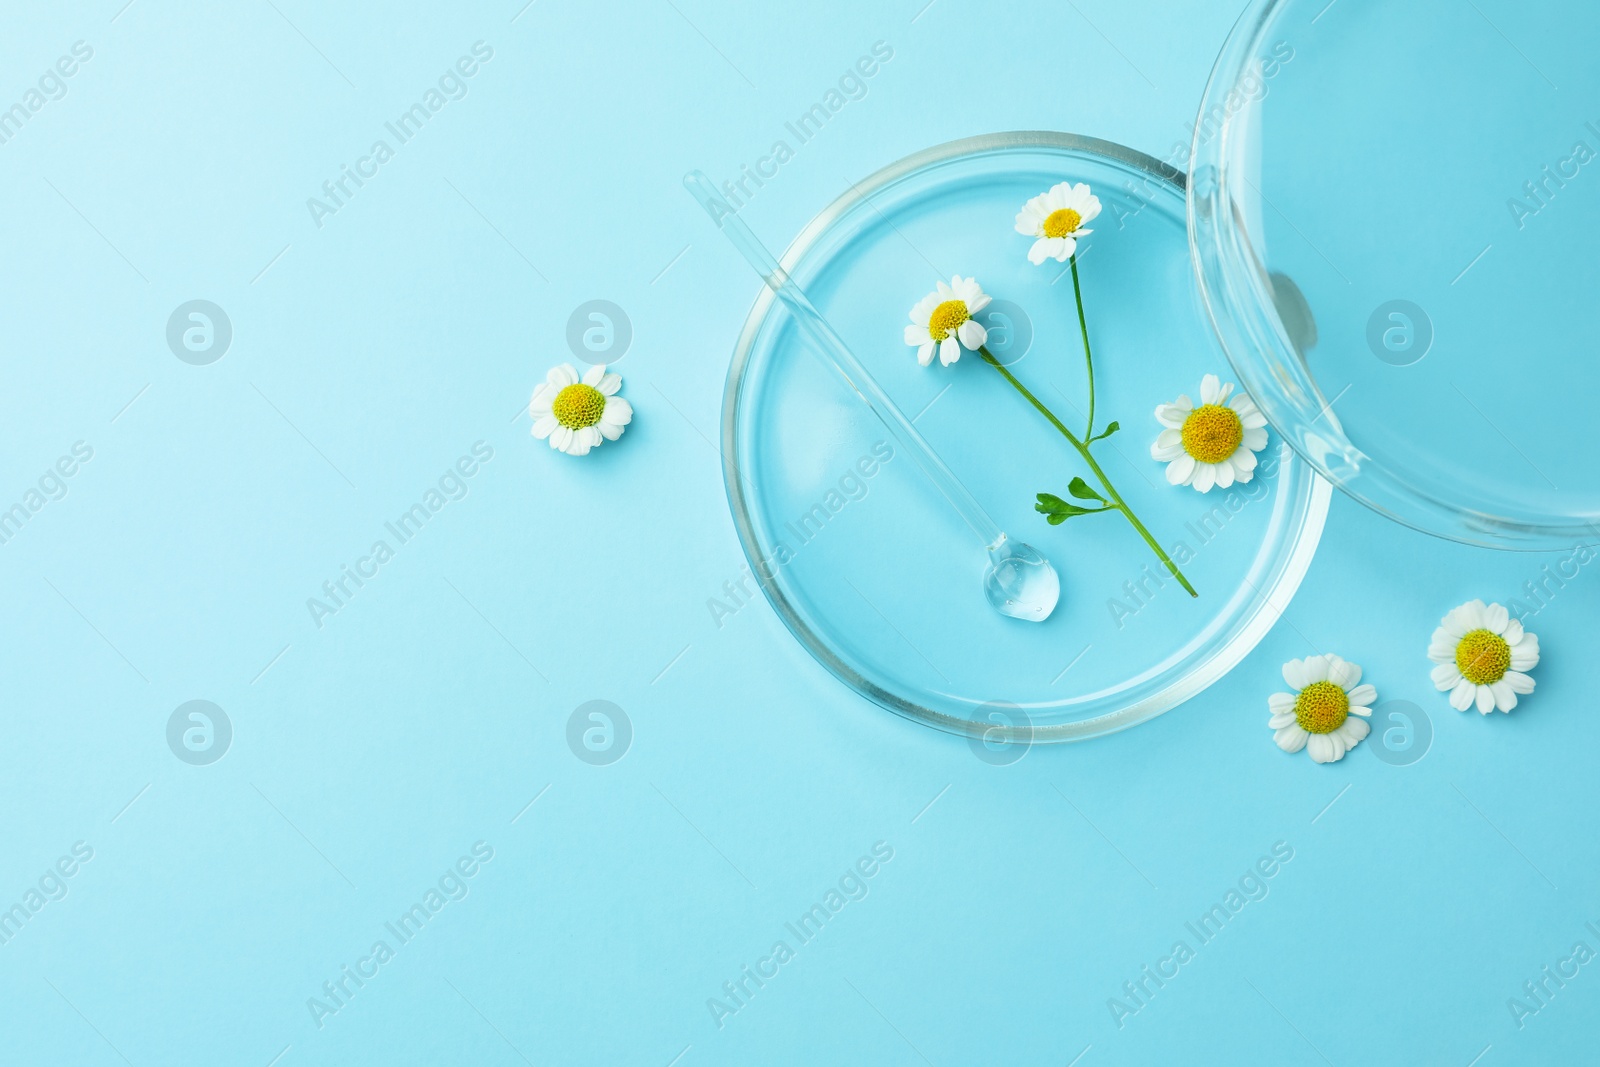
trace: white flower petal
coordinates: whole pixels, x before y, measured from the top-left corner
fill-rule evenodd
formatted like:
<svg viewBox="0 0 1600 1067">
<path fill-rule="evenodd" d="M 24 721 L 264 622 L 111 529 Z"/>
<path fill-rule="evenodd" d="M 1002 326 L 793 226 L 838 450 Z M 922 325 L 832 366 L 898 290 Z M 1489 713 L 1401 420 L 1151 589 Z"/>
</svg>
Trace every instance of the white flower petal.
<svg viewBox="0 0 1600 1067">
<path fill-rule="evenodd" d="M 1202 493 L 1209 492 L 1216 482 L 1216 465 L 1208 463 L 1197 463 L 1194 477 L 1191 483 L 1195 489 Z"/>
<path fill-rule="evenodd" d="M 1429 674 L 1436 688 L 1441 691 L 1447 691 L 1453 689 L 1462 679 L 1458 669 L 1453 662 L 1444 662 L 1436 665 Z"/>
<path fill-rule="evenodd" d="M 1214 374 L 1205 374 L 1202 380 L 1201 393 L 1202 404 L 1208 405 L 1217 404 L 1221 389 L 1220 379 Z"/>
<path fill-rule="evenodd" d="M 547 439 L 561 423 L 551 414 L 546 413 L 535 422 L 532 429 L 532 436 L 538 439 Z"/>
<path fill-rule="evenodd" d="M 917 354 L 917 360 L 920 366 L 926 367 L 930 365 L 937 348 L 936 343 L 930 339 L 920 345 Z"/>
<path fill-rule="evenodd" d="M 1197 468 L 1197 464 L 1193 457 L 1185 453 L 1167 465 L 1166 478 L 1169 484 L 1176 485 L 1189 484 Z"/>
<path fill-rule="evenodd" d="M 1341 758 L 1343 754 L 1342 747 L 1337 745 L 1331 735 L 1321 734 L 1313 734 L 1308 737 L 1307 748 L 1313 761 L 1322 764 L 1334 762 Z"/>
<path fill-rule="evenodd" d="M 1184 454 L 1181 444 L 1162 445 L 1158 442 L 1152 444 L 1150 452 L 1153 459 L 1162 462 L 1171 462 Z"/>
<path fill-rule="evenodd" d="M 946 366 L 957 362 L 960 356 L 960 346 L 958 340 L 952 336 L 947 336 L 939 345 L 938 349 L 941 365 Z"/>
<path fill-rule="evenodd" d="M 962 323 L 957 332 L 960 342 L 968 348 L 975 351 L 986 343 L 987 337 L 986 327 L 971 318 Z"/>
<path fill-rule="evenodd" d="M 1361 668 L 1357 665 L 1336 656 L 1330 656 L 1330 665 L 1328 679 L 1348 693 L 1359 685 L 1362 673 Z"/>
<path fill-rule="evenodd" d="M 1309 657 L 1304 661 L 1305 665 L 1304 673 L 1307 680 L 1306 684 L 1329 680 L 1329 676 L 1332 657 L 1326 654 Z"/>
<path fill-rule="evenodd" d="M 1270 695 L 1268 699 L 1269 709 L 1275 714 L 1288 712 L 1292 710 L 1297 699 L 1294 694 L 1278 692 Z"/>
<path fill-rule="evenodd" d="M 1290 753 L 1298 752 L 1305 747 L 1310 734 L 1295 723 L 1276 730 L 1274 737 L 1276 744 L 1284 751 Z"/>
<path fill-rule="evenodd" d="M 1449 700 L 1452 707 L 1459 711 L 1466 711 L 1471 707 L 1476 693 L 1476 686 L 1463 678 L 1453 689 L 1450 694 Z"/>
<path fill-rule="evenodd" d="M 1377 693 L 1375 687 L 1369 683 L 1359 684 L 1348 690 L 1349 703 L 1353 706 L 1369 706 L 1377 701 Z"/>
<path fill-rule="evenodd" d="M 601 418 L 601 422 L 619 426 L 626 425 L 631 422 L 634 414 L 631 404 L 625 399 L 619 396 L 612 396 L 607 399 Z"/>
<path fill-rule="evenodd" d="M 1327 735 L 1334 751 L 1334 762 L 1342 759 L 1351 746 L 1342 726 Z"/>
<path fill-rule="evenodd" d="M 1476 687 L 1475 697 L 1477 709 L 1481 714 L 1487 714 L 1495 708 L 1495 698 L 1492 688 L 1487 685 L 1480 685 Z"/>
<path fill-rule="evenodd" d="M 605 374 L 605 364 L 591 364 L 585 371 L 581 378 L 582 383 L 591 387 L 598 387 Z"/>
<path fill-rule="evenodd" d="M 1513 670 L 1507 672 L 1503 678 L 1513 692 L 1524 695 L 1534 692 L 1536 682 L 1532 677 L 1519 671 Z"/>
<path fill-rule="evenodd" d="M 1484 615 L 1486 628 L 1497 635 L 1503 634 L 1510 620 L 1508 609 L 1501 605 L 1497 603 L 1488 606 Z"/>
<path fill-rule="evenodd" d="M 1299 659 L 1293 659 L 1284 663 L 1282 670 L 1282 675 L 1286 683 L 1297 692 L 1311 683 L 1307 670 L 1307 661 Z"/>
<path fill-rule="evenodd" d="M 1181 427 L 1191 409 L 1180 408 L 1177 404 L 1162 404 L 1155 407 L 1155 417 L 1167 430 L 1178 434 L 1181 440 Z"/>
<path fill-rule="evenodd" d="M 564 363 L 551 368 L 547 375 L 547 382 L 558 390 L 579 382 L 579 377 L 574 367 L 568 363 Z"/>
<path fill-rule="evenodd" d="M 1041 230 L 1045 213 L 1036 207 L 1032 200 L 1017 214 L 1015 221 L 1015 231 L 1026 236 L 1037 236 Z"/>
<path fill-rule="evenodd" d="M 1503 678 L 1487 686 L 1492 692 L 1495 706 L 1502 712 L 1508 712 L 1516 707 L 1518 702 L 1517 695 L 1507 681 Z"/>
</svg>

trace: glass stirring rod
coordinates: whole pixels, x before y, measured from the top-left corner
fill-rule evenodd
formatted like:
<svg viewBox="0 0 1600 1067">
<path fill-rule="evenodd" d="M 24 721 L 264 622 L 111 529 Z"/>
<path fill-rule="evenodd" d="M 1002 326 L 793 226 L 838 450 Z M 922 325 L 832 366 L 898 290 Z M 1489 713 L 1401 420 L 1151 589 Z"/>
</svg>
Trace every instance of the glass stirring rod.
<svg viewBox="0 0 1600 1067">
<path fill-rule="evenodd" d="M 991 562 L 985 576 L 985 592 L 990 604 L 1003 614 L 1028 621 L 1043 621 L 1053 610 L 1059 598 L 1059 577 L 1044 556 L 1025 543 L 1011 541 L 921 435 L 795 282 L 743 221 L 731 209 L 702 172 L 695 169 L 684 176 L 685 187 L 788 310 L 828 362 L 887 427 L 979 539 Z"/>
</svg>

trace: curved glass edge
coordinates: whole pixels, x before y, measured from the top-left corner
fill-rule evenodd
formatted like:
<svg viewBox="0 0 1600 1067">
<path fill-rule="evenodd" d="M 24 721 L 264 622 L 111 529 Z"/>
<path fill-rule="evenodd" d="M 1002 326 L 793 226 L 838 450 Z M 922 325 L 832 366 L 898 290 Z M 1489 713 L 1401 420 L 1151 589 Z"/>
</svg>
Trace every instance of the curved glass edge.
<svg viewBox="0 0 1600 1067">
<path fill-rule="evenodd" d="M 777 299 L 771 288 L 762 286 L 738 337 L 725 386 L 721 431 L 724 484 L 741 547 L 770 604 L 785 626 L 818 663 L 860 695 L 901 716 L 953 734 L 1009 744 L 1053 743 L 1082 740 L 1127 729 L 1160 715 L 1203 691 L 1237 665 L 1271 629 L 1299 588 L 1319 544 L 1331 500 L 1331 485 L 1310 467 L 1287 464 L 1280 478 L 1293 510 L 1285 519 L 1301 528 L 1292 550 L 1267 577 L 1269 592 L 1228 639 L 1177 681 L 1116 711 L 1072 722 L 1030 726 L 1003 725 L 952 716 L 904 699 L 863 676 L 822 642 L 773 580 L 757 564 L 761 554 L 736 455 L 743 380 L 758 336 Z M 802 229 L 779 259 L 785 272 L 794 272 L 802 258 L 833 223 L 874 193 L 926 167 L 969 155 L 1033 148 L 1074 151 L 1113 159 L 1169 185 L 1183 196 L 1186 175 L 1166 163 L 1121 145 L 1091 137 L 1047 131 L 1016 131 L 960 139 L 923 150 L 886 167 L 849 188 Z"/>
<path fill-rule="evenodd" d="M 1532 514 L 1497 514 L 1450 503 L 1412 483 L 1400 472 L 1371 464 L 1333 418 L 1322 418 L 1330 407 L 1281 318 L 1269 272 L 1247 227 L 1238 183 L 1250 184 L 1239 171 L 1249 149 L 1238 130 L 1239 119 L 1251 116 L 1254 102 L 1229 106 L 1234 91 L 1292 0 L 1253 0 L 1237 21 L 1215 63 L 1202 98 L 1191 149 L 1191 175 L 1187 197 L 1191 255 L 1202 301 L 1231 367 L 1274 428 L 1297 454 L 1347 495 L 1389 519 L 1420 532 L 1479 547 L 1528 551 L 1563 549 L 1600 539 L 1600 523 Z M 1220 128 L 1208 138 L 1206 117 L 1221 114 Z"/>
</svg>

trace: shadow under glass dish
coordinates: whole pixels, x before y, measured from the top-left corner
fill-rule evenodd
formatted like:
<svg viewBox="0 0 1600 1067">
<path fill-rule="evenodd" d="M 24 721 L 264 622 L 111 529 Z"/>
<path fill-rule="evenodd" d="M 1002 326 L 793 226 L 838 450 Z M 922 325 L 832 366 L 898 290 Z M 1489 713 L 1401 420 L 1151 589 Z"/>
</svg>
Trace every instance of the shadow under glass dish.
<svg viewBox="0 0 1600 1067">
<path fill-rule="evenodd" d="M 1170 486 L 1149 454 L 1156 405 L 1198 390 L 1202 375 L 1227 370 L 1193 288 L 1180 173 L 1118 145 L 1059 133 L 1018 133 L 969 139 L 919 153 L 864 180 L 807 226 L 781 259 L 785 269 L 1003 529 L 1038 546 L 1060 572 L 1060 605 L 1044 623 L 1026 624 L 997 615 L 984 601 L 969 531 L 846 384 L 804 348 L 812 342 L 769 289 L 758 298 L 736 348 L 723 407 L 725 478 L 734 517 L 752 571 L 783 621 L 817 660 L 858 692 L 889 709 L 951 731 L 994 740 L 1066 741 L 1124 728 L 1172 708 L 1236 665 L 1275 621 L 1309 565 L 1326 513 L 1329 487 L 1272 435 L 1257 482 L 1205 494 Z M 920 367 L 901 336 L 909 307 L 953 272 L 976 276 L 996 301 L 983 314 L 995 354 L 1068 424 L 1082 425 L 1087 398 L 1082 347 L 1066 264 L 1029 265 L 1029 241 L 1011 228 L 1021 204 L 1061 180 L 1089 182 L 1106 205 L 1079 257 L 1096 358 L 1097 427 L 1118 419 L 1123 430 L 1095 449 L 1115 484 L 1201 592 L 1190 600 L 1120 515 L 1088 516 L 1051 528 L 1032 508 L 1037 492 L 1063 493 L 1073 476 L 1087 474 L 1070 448 L 995 372 L 969 353 L 952 367 Z"/>
<path fill-rule="evenodd" d="M 1594 310 L 1600 197 L 1600 6 L 1538 0 L 1518 3 L 1358 0 L 1255 0 L 1241 17 L 1211 74 L 1195 133 L 1189 224 L 1202 291 L 1234 369 L 1277 431 L 1348 494 L 1405 525 L 1459 541 L 1498 548 L 1553 549 L 1600 541 L 1600 472 L 1589 440 L 1600 377 Z"/>
</svg>

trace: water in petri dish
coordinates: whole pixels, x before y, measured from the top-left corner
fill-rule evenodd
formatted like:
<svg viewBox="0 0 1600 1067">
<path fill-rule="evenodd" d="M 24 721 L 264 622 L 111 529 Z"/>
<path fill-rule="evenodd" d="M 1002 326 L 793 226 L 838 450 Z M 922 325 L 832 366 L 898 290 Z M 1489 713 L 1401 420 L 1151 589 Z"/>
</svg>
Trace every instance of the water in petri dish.
<svg viewBox="0 0 1600 1067">
<path fill-rule="evenodd" d="M 1195 293 L 1180 189 L 1120 163 L 1047 144 L 955 155 L 888 184 L 811 236 L 793 274 L 854 351 L 1009 536 L 1038 548 L 1060 575 L 1060 603 L 1042 624 L 1009 619 L 988 606 L 982 580 L 988 560 L 968 529 L 850 388 L 807 349 L 808 341 L 780 307 L 761 312 L 746 364 L 731 383 L 730 494 L 747 519 L 746 552 L 808 649 L 861 693 L 908 714 L 980 723 L 994 707 L 1019 707 L 1044 737 L 1155 699 L 1163 711 L 1227 668 L 1259 637 L 1264 599 L 1290 593 L 1321 528 L 1309 471 L 1271 435 L 1257 480 L 1206 494 L 1169 485 L 1149 450 L 1158 430 L 1154 408 L 1184 393 L 1197 397 L 1203 374 L 1228 371 Z M 1062 180 L 1089 181 L 1105 206 L 1079 256 L 1096 364 L 1096 430 L 1116 420 L 1122 428 L 1094 450 L 1115 484 L 1201 592 L 1191 600 L 1120 515 L 1083 516 L 1053 528 L 1034 509 L 1036 493 L 1065 496 L 1072 477 L 1091 475 L 1065 441 L 992 369 L 969 353 L 952 366 L 919 367 L 902 334 L 909 309 L 941 279 L 974 275 L 996 302 L 983 314 L 998 358 L 1067 423 L 1081 429 L 1088 417 L 1084 352 L 1066 263 L 1029 264 L 1029 239 L 1013 232 L 1014 215 L 1027 199 Z"/>
</svg>

